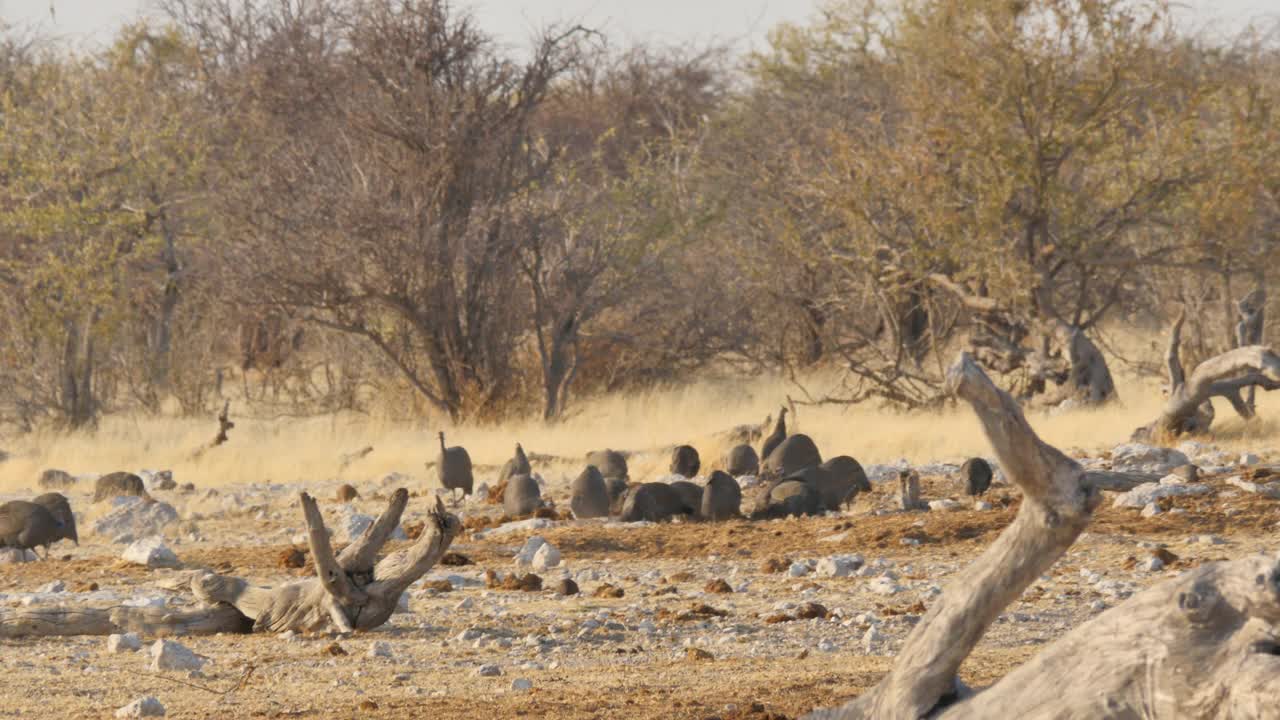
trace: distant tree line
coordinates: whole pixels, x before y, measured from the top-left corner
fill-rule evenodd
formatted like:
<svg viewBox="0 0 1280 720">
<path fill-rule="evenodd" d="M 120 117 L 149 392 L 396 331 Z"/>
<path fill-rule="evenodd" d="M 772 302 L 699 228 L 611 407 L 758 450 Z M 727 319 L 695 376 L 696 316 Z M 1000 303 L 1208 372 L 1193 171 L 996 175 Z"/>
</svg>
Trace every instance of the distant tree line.
<svg viewBox="0 0 1280 720">
<path fill-rule="evenodd" d="M 1106 327 L 1159 328 L 1186 309 L 1182 354 L 1193 363 L 1244 341 L 1236 329 L 1246 309 L 1265 336 L 1265 291 L 1280 242 L 1280 50 L 1258 33 L 1213 42 L 1178 31 L 1165 0 L 845 0 L 830 3 L 810 25 L 777 27 L 767 50 L 739 60 L 718 49 L 615 47 L 587 27 L 549 27 L 527 51 L 502 48 L 457 5 L 440 0 L 164 0 L 165 21 L 125 27 L 105 51 L 79 54 L 9 27 L 0 55 L 0 426 L 23 430 L 47 423 L 83 428 L 110 411 L 207 413 L 229 396 L 263 413 L 312 413 L 379 408 L 467 421 L 538 411 L 551 421 L 571 412 L 576 397 L 681 380 L 703 369 L 748 374 L 839 367 L 846 379 L 841 392 L 811 402 L 882 401 L 910 409 L 938 403 L 949 355 L 967 348 L 1028 402 L 1093 404 L 1115 397 L 1104 357 L 1158 372 L 1161 351 L 1130 358 L 1113 351 Z"/>
</svg>

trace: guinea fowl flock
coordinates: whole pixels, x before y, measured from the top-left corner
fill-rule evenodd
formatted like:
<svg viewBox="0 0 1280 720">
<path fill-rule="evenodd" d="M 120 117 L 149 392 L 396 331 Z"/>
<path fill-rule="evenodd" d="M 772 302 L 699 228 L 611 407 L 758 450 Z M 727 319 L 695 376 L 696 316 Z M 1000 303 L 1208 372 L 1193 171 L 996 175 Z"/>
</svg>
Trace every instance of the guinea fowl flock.
<svg viewBox="0 0 1280 720">
<path fill-rule="evenodd" d="M 759 452 L 749 443 L 736 444 L 726 454 L 721 465 L 702 480 L 698 475 L 704 464 L 695 446 L 680 445 L 671 450 L 670 476 L 655 482 L 631 483 L 626 454 L 610 448 L 587 453 L 585 467 L 570 485 L 569 511 L 575 519 L 615 517 L 625 522 L 649 521 L 656 522 L 679 518 L 719 521 L 740 517 L 767 518 L 818 514 L 843 508 L 861 492 L 869 492 L 872 487 L 860 462 L 845 454 L 824 460 L 813 438 L 801 433 L 787 434 L 786 407 L 781 408 L 771 433 L 762 440 Z M 544 507 L 542 489 L 522 446 L 516 443 L 514 456 L 501 467 L 491 499 L 501 502 L 506 517 L 528 517 Z M 438 464 L 440 485 L 451 491 L 461 488 L 469 494 L 473 481 L 470 459 L 462 447 L 445 448 L 441 432 L 441 456 Z M 986 461 L 975 457 L 964 464 L 961 473 L 967 494 L 978 496 L 989 487 L 993 470 Z M 744 506 L 744 489 L 753 489 L 754 497 Z"/>
<path fill-rule="evenodd" d="M 723 457 L 722 469 L 715 469 L 703 480 L 696 482 L 703 467 L 697 448 L 684 444 L 672 449 L 669 477 L 657 482 L 631 483 L 626 454 L 610 448 L 587 453 L 585 467 L 570 485 L 569 512 L 578 519 L 615 517 L 626 522 L 646 521 L 657 522 L 679 518 L 720 521 L 746 516 L 755 519 L 818 514 L 839 509 L 872 487 L 861 464 L 851 456 L 841 455 L 824 460 L 815 442 L 807 434 L 787 434 L 786 408 L 781 409 L 769 435 L 763 438 L 759 452 L 748 442 L 735 445 Z M 0 503 L 0 548 L 43 549 L 47 559 L 50 545 L 65 539 L 79 545 L 75 518 L 68 499 L 56 490 L 31 499 Z M 500 499 L 505 515 L 512 518 L 529 516 L 544 508 L 542 488 L 523 447 L 517 442 L 513 456 L 502 466 L 498 478 Z M 464 446 L 447 446 L 444 433 L 439 432 L 440 453 L 436 464 L 438 485 L 453 494 L 471 495 L 475 488 L 473 462 Z M 93 503 L 121 496 L 134 496 L 152 502 L 142 478 L 130 472 L 113 472 L 95 480 Z M 986 460 L 974 457 L 962 465 L 959 475 L 967 495 L 979 497 L 990 487 L 994 471 Z M 38 483 L 44 489 L 65 489 L 75 484 L 75 478 L 62 470 L 50 469 L 43 472 Z M 338 502 L 350 502 L 359 496 L 353 487 L 345 484 L 337 493 Z M 744 489 L 751 489 L 755 496 L 744 506 Z"/>
</svg>

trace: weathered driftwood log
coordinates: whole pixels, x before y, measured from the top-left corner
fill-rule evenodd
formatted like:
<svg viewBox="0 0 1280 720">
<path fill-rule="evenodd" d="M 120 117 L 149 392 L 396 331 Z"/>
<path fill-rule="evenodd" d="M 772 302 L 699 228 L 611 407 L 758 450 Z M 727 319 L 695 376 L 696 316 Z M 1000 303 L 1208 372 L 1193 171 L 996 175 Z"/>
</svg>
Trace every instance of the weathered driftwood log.
<svg viewBox="0 0 1280 720">
<path fill-rule="evenodd" d="M 1280 358 L 1268 347 L 1256 345 L 1237 348 L 1204 361 L 1187 377 L 1180 360 L 1180 335 L 1186 313 L 1181 313 L 1172 325 L 1166 359 L 1169 376 L 1169 396 L 1164 411 L 1152 424 L 1134 431 L 1136 439 L 1170 439 L 1182 435 L 1206 432 L 1215 417 L 1210 398 L 1225 397 L 1242 417 L 1250 420 L 1254 415 L 1254 408 L 1242 395 L 1243 389 L 1257 387 L 1268 391 L 1280 388 Z"/>
<path fill-rule="evenodd" d="M 1025 497 L 1017 518 L 979 559 L 956 578 L 931 607 L 907 639 L 893 668 L 873 690 L 840 708 L 816 711 L 808 718 L 957 719 L 1015 717 L 1025 720 L 1044 718 L 1280 718 L 1280 705 L 1274 702 L 1274 681 L 1280 669 L 1274 626 L 1280 621 L 1280 562 L 1264 557 L 1207 565 L 1143 592 L 1073 631 L 986 690 L 974 693 L 957 682 L 955 672 L 1000 611 L 1064 553 L 1086 526 L 1099 499 L 1093 475 L 1037 437 L 1011 396 L 997 389 L 966 354 L 948 373 L 954 392 L 973 405 L 1008 477 L 1022 489 Z"/>
<path fill-rule="evenodd" d="M 201 601 L 230 604 L 253 621 L 253 629 L 277 632 L 292 630 L 300 632 L 368 630 L 382 625 L 394 611 L 402 593 L 441 558 L 462 527 L 458 518 L 446 512 L 440 498 L 423 533 L 414 544 L 377 561 L 377 555 L 397 527 L 408 500 L 408 492 L 402 488 L 395 492 L 386 510 L 360 537 L 335 557 L 319 508 L 313 498 L 304 492 L 300 497 L 308 530 L 308 542 L 318 577 L 273 588 L 254 587 L 243 579 L 206 573 L 192 580 L 192 589 Z"/>
<path fill-rule="evenodd" d="M 899 498 L 901 510 L 912 511 L 921 509 L 922 505 L 920 498 L 919 477 L 915 471 L 909 470 L 904 470 L 899 473 L 900 494 Z"/>
<path fill-rule="evenodd" d="M 0 637 L 71 635 L 102 635 L 119 632 L 137 632 L 150 636 L 207 634 L 256 630 L 305 632 L 369 630 L 382 625 L 394 611 L 403 592 L 439 561 L 461 529 L 460 520 L 445 511 L 439 497 L 420 538 L 412 545 L 377 560 L 377 555 L 399 524 L 409 496 L 406 489 L 396 490 L 386 510 L 358 539 L 335 556 L 317 502 L 305 492 L 300 496 L 317 577 L 270 588 L 255 587 L 244 579 L 205 572 L 193 575 L 189 588 L 207 607 L 181 611 L 164 608 L 59 608 L 0 611 Z"/>
<path fill-rule="evenodd" d="M 812 717 L 903 719 L 915 720 L 933 711 L 944 698 L 956 696 L 956 671 L 999 613 L 1060 557 L 1084 529 L 1100 495 L 1088 485 L 1083 469 L 1073 460 L 1037 438 L 1016 401 L 994 385 L 966 352 L 948 372 L 948 388 L 974 407 L 1007 478 L 1022 488 L 1024 498 L 1017 517 L 990 547 L 946 588 L 905 642 L 893 668 L 874 689 L 842 708 Z"/>
<path fill-rule="evenodd" d="M 1208 564 L 1147 590 L 1072 631 L 988 689 L 937 714 L 940 720 L 965 720 L 998 717 L 1070 720 L 1105 718 L 1140 718 L 1181 720 L 1249 718 L 1253 720 L 1280 719 L 1275 682 L 1280 676 L 1280 657 L 1274 628 L 1280 621 L 1280 563 L 1273 557 L 1256 556 L 1236 561 Z"/>
<path fill-rule="evenodd" d="M 99 635 L 134 632 L 146 637 L 156 637 L 190 635 L 210 635 L 220 633 L 248 633 L 254 624 L 233 606 L 221 605 L 215 607 L 181 611 L 163 607 L 128 607 L 122 606 L 106 608 L 75 607 L 0 609 L 0 637 Z"/>
</svg>

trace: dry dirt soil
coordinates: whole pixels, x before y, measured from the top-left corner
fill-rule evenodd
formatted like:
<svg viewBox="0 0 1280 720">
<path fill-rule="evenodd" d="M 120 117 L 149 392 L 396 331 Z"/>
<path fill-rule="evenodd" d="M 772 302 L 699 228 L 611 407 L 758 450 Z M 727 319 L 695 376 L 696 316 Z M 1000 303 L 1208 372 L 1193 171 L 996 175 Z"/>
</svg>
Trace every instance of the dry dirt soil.
<svg viewBox="0 0 1280 720">
<path fill-rule="evenodd" d="M 199 674 L 150 671 L 146 637 L 141 652 L 110 654 L 104 636 L 0 640 L 0 717 L 102 718 L 139 696 L 157 696 L 171 718 L 663 718 L 788 718 L 856 695 L 877 683 L 920 615 L 963 567 L 986 548 L 1018 510 L 1017 490 L 998 486 L 987 493 L 992 509 L 939 512 L 894 512 L 892 487 L 884 484 L 842 515 L 782 521 L 642 526 L 570 522 L 536 532 L 561 550 L 563 566 L 540 572 L 545 590 L 526 592 L 487 588 L 484 571 L 515 572 L 512 556 L 531 532 L 460 538 L 452 548 L 475 564 L 438 568 L 410 593 L 409 608 L 378 631 L 339 637 L 232 635 L 180 639 L 209 661 Z M 1106 504 L 1078 544 L 997 621 L 961 670 L 965 681 L 978 687 L 992 682 L 1070 629 L 1148 586 L 1203 563 L 1268 550 L 1280 521 L 1280 502 L 1240 492 L 1220 477 L 1208 479 L 1212 494 L 1166 500 L 1163 514 L 1150 518 Z M 185 599 L 159 590 L 157 583 L 203 567 L 248 577 L 262 584 L 282 583 L 308 571 L 280 565 L 301 525 L 295 490 L 266 489 L 227 502 L 231 489 L 197 503 L 172 500 L 199 532 L 170 538 L 183 567 L 155 571 L 118 561 L 121 546 L 88 536 L 81 547 L 56 546 L 53 561 L 0 566 L 0 606 L 16 611 L 32 605 L 79 603 L 107 605 L 135 596 L 182 605 Z M 789 563 L 858 554 L 867 568 L 851 577 L 792 576 Z M 948 478 L 925 478 L 924 496 L 961 498 Z M 378 513 L 387 490 L 370 486 L 355 504 L 364 513 Z M 1164 570 L 1147 570 L 1148 557 L 1161 546 L 1176 556 Z M 551 589 L 566 575 L 575 579 L 583 593 L 564 598 Z M 56 580 L 67 586 L 61 595 L 32 595 Z M 605 583 L 621 588 L 623 597 L 596 597 Z M 390 658 L 369 655 L 374 642 L 386 642 Z M 502 675 L 484 678 L 478 669 L 497 664 Z M 414 498 L 410 511 L 425 512 L 427 498 Z M 516 678 L 532 681 L 528 692 L 511 688 Z M 457 509 L 477 514 L 491 509 L 468 504 Z M 331 488 L 313 488 L 320 497 L 331 497 Z"/>
</svg>

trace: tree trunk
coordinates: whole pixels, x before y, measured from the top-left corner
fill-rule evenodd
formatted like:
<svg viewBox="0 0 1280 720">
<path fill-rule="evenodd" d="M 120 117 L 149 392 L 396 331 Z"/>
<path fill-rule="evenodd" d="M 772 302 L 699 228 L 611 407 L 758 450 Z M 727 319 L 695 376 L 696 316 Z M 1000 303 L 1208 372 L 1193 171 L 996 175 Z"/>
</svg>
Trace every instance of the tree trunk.
<svg viewBox="0 0 1280 720">
<path fill-rule="evenodd" d="M 1265 315 L 1266 293 L 1265 288 L 1261 286 L 1235 304 L 1239 319 L 1235 327 L 1235 348 L 1262 344 L 1265 321 Z M 1244 401 L 1252 413 L 1256 412 L 1256 388 L 1251 386 L 1247 389 Z"/>
<path fill-rule="evenodd" d="M 86 311 L 83 321 L 65 321 L 66 336 L 61 368 L 62 380 L 61 407 L 65 421 L 73 430 L 92 425 L 96 411 L 96 403 L 93 395 L 94 387 L 93 379 L 95 367 L 93 330 L 95 311 Z"/>
<path fill-rule="evenodd" d="M 805 317 L 806 350 L 804 360 L 804 365 L 814 365 L 820 362 L 825 355 L 823 336 L 824 330 L 827 320 L 826 314 L 815 300 L 805 298 L 800 304 Z"/>
<path fill-rule="evenodd" d="M 179 277 L 180 267 L 177 257 L 174 234 L 167 220 L 162 218 L 162 228 L 165 240 L 165 244 L 162 257 L 166 268 L 166 280 L 153 332 L 151 367 L 151 379 L 157 402 L 162 394 L 168 389 L 171 371 L 172 325 L 179 299 Z"/>
<path fill-rule="evenodd" d="M 953 390 L 973 406 L 1007 476 L 1024 491 L 1019 515 L 982 556 L 951 582 L 907 639 L 892 669 L 874 689 L 840 708 L 816 711 L 806 717 L 817 720 L 868 718 L 914 720 L 925 716 L 947 720 L 1012 717 L 1022 720 L 1108 718 L 1189 719 L 1280 718 L 1280 705 L 1275 702 L 1274 681 L 1280 674 L 1280 654 L 1271 627 L 1280 621 L 1280 562 L 1264 557 L 1208 565 L 1152 588 L 1074 630 L 985 691 L 974 693 L 957 682 L 955 673 L 994 619 L 1069 548 L 1087 525 L 1100 499 L 1093 475 L 1036 436 L 1013 398 L 997 388 L 966 354 L 948 373 Z"/>
<path fill-rule="evenodd" d="M 1078 407 L 1098 407 L 1116 399 L 1116 388 L 1104 356 L 1081 328 L 1059 322 L 1055 326 L 1054 334 L 1068 356 L 1069 368 L 1066 379 L 1056 397 L 1046 403 L 1057 407 L 1066 403 Z"/>
<path fill-rule="evenodd" d="M 540 342 L 542 353 L 544 397 L 544 420 L 550 421 L 558 418 L 563 414 L 567 399 L 568 391 L 576 374 L 577 364 L 577 355 L 578 323 L 576 317 L 571 317 L 557 324 L 549 340 Z"/>
</svg>

